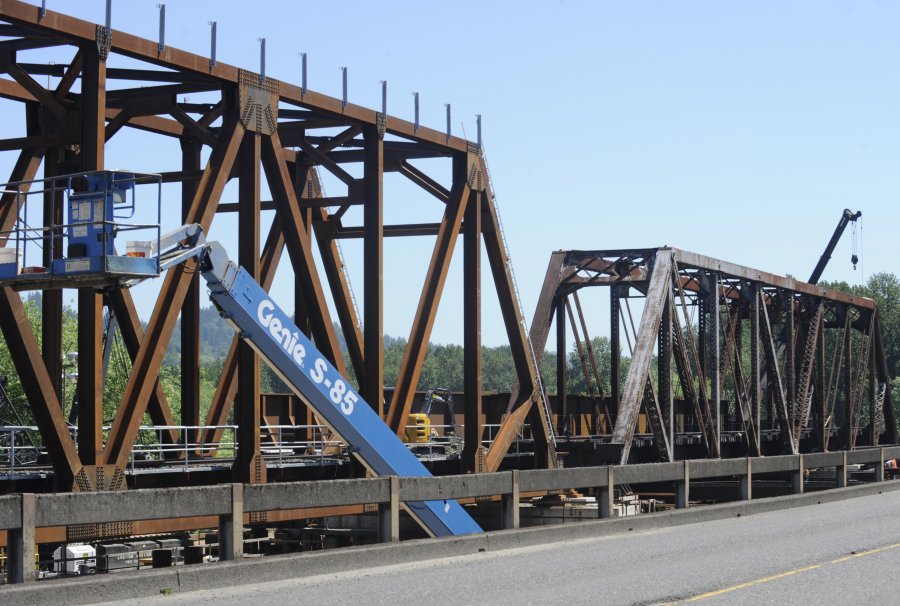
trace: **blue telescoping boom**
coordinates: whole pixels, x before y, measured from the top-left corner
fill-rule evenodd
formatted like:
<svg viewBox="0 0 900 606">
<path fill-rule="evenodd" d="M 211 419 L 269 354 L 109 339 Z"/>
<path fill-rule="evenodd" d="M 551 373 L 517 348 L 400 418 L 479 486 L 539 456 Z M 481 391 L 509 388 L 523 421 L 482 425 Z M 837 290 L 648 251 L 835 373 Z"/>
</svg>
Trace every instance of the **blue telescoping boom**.
<svg viewBox="0 0 900 606">
<path fill-rule="evenodd" d="M 210 298 L 219 310 L 220 314 L 280 377 L 350 449 L 369 471 L 378 476 L 429 477 L 430 473 L 381 419 L 271 299 L 261 286 L 242 268 L 230 261 L 223 247 L 217 242 L 199 244 L 196 250 L 200 271 L 209 285 Z M 459 503 L 451 499 L 446 501 L 406 502 L 404 508 L 433 536 L 460 535 L 483 531 Z M 176 261 L 184 261 L 184 253 Z"/>
</svg>

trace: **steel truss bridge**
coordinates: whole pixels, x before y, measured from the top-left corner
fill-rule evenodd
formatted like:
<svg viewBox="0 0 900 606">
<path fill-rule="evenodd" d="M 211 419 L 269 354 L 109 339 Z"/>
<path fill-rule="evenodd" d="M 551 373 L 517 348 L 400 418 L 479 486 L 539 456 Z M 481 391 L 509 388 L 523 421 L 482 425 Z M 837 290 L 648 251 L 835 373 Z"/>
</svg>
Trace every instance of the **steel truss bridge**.
<svg viewBox="0 0 900 606">
<path fill-rule="evenodd" d="M 127 127 L 179 142 L 182 170 L 162 173 L 162 182 L 182 184 L 181 207 L 165 209 L 208 231 L 219 213 L 238 213 L 238 262 L 268 290 L 285 253 L 295 275 L 296 322 L 346 378 L 352 368 L 364 397 L 398 436 L 405 431 L 451 259 L 462 235 L 465 372 L 462 424 L 466 440 L 460 457 L 433 467 L 442 474 L 583 465 L 823 451 L 898 442 L 877 308 L 875 302 L 675 249 L 554 252 L 531 328 L 527 329 L 483 148 L 465 139 L 166 45 L 15 0 L 0 0 L 0 66 L 10 78 L 0 78 L 0 97 L 24 104 L 26 137 L 0 140 L 0 149 L 20 154 L 8 182 L 31 181 L 42 165 L 45 177 L 105 169 L 104 144 Z M 136 476 L 127 472 L 147 412 L 171 461 L 202 466 L 220 443 L 233 410 L 237 448 L 230 474 L 158 474 L 153 486 L 225 482 L 253 484 L 318 477 L 309 465 L 273 468 L 267 454 L 258 356 L 235 336 L 207 417 L 200 418 L 199 318 L 201 286 L 192 261 L 168 271 L 145 330 L 128 289 L 78 289 L 78 432 L 70 431 L 63 411 L 63 291 L 43 290 L 40 346 L 18 291 L 0 288 L 0 329 L 12 355 L 52 472 L 28 481 L 0 481 L 0 493 L 126 490 Z M 434 236 L 435 242 L 395 389 L 384 389 L 382 256 L 384 237 Z M 512 351 L 518 380 L 509 399 L 481 394 L 481 321 L 482 245 Z M 565 352 L 565 318 L 586 337 L 582 360 L 591 391 L 589 398 L 566 396 L 565 356 L 560 356 L 560 395 L 545 395 L 537 370 L 554 313 L 558 319 L 557 351 Z M 577 293 L 587 286 L 610 286 L 613 317 L 610 385 L 602 385 Z M 134 367 L 110 428 L 103 427 L 104 308 L 114 317 Z M 435 199 L 435 223 L 384 225 L 384 173 L 396 173 L 421 187 L 424 199 Z M 181 417 L 176 421 L 158 378 L 179 314 L 182 319 Z M 632 363 L 620 394 L 621 304 L 636 296 L 646 300 L 634 337 Z M 362 317 L 358 312 L 338 245 L 345 238 L 363 239 Z M 448 189 L 410 163 L 423 158 L 444 158 L 453 168 Z M 20 58 L 28 49 L 56 47 L 69 58 L 54 65 L 27 63 Z M 0 195 L 0 231 L 9 233 L 19 216 L 16 194 Z M 266 424 L 318 426 L 318 421 L 299 409 Z M 347 187 L 337 196 L 325 197 L 317 171 L 326 170 Z M 348 346 L 349 369 L 341 353 L 328 304 L 331 300 Z M 110 53 L 143 62 L 147 69 L 107 68 Z M 849 405 L 839 424 L 833 413 L 839 384 Z M 178 102 L 179 94 L 216 94 L 215 103 Z M 238 202 L 221 201 L 226 183 L 238 179 Z M 272 209 L 277 215 L 268 234 L 261 234 L 260 213 Z M 346 211 L 362 206 L 362 225 L 343 225 Z M 689 306 L 698 309 L 699 334 L 687 331 Z M 45 209 L 63 209 L 50 190 L 43 195 Z M 36 78 L 49 74 L 60 79 L 54 88 L 44 87 Z M 362 164 L 363 178 L 353 178 L 343 165 Z M 44 247 L 45 267 L 63 247 Z M 529 456 L 510 456 L 526 437 Z M 260 200 L 263 177 L 272 193 L 272 201 Z M 312 258 L 316 248 L 323 262 L 323 276 Z M 205 166 L 200 165 L 204 145 L 212 150 Z M 728 376 L 734 386 L 730 400 L 724 396 Z M 749 366 L 734 351 L 751 352 Z M 782 332 L 789 345 L 779 352 Z M 62 218 L 45 216 L 45 226 Z M 341 465 L 348 475 L 360 469 Z"/>
</svg>

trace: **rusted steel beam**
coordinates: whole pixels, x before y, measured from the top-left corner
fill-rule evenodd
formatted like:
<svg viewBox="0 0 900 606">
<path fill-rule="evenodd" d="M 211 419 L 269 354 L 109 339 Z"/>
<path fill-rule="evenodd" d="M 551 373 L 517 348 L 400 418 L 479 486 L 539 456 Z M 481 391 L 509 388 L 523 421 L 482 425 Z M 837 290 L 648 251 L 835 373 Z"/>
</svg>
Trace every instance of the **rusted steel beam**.
<svg viewBox="0 0 900 606">
<path fill-rule="evenodd" d="M 399 172 L 404 176 L 438 199 L 446 204 L 449 199 L 449 191 L 423 172 L 411 165 L 405 160 L 399 161 Z"/>
<path fill-rule="evenodd" d="M 566 325 L 565 314 L 566 300 L 562 297 L 557 297 L 555 301 L 556 330 L 557 360 L 557 394 L 556 409 L 557 415 L 567 419 L 567 385 L 568 351 L 566 343 Z M 602 433 L 601 428 L 601 421 L 598 417 L 597 422 L 598 426 L 597 433 Z M 566 420 L 563 424 L 567 424 Z"/>
<path fill-rule="evenodd" d="M 263 137 L 262 146 L 262 161 L 269 186 L 276 204 L 278 220 L 282 223 L 285 239 L 294 270 L 303 284 L 315 342 L 322 353 L 345 378 L 349 377 L 340 351 L 330 314 L 313 257 L 307 229 L 300 214 L 292 182 L 284 156 L 278 134 L 275 133 L 269 137 Z"/>
<path fill-rule="evenodd" d="M 402 237 L 425 236 L 437 236 L 443 224 L 439 223 L 425 224 L 387 225 L 383 225 L 383 237 Z M 327 237 L 338 240 L 343 239 L 360 239 L 364 237 L 366 226 L 337 227 L 328 232 Z M 461 225 L 459 233 L 464 233 L 464 225 Z M 322 200 L 331 200 L 329 197 Z"/>
<path fill-rule="evenodd" d="M 875 301 L 871 299 L 839 292 L 812 285 L 795 279 L 764 272 L 713 258 L 675 248 L 674 253 L 679 265 L 684 268 L 689 267 L 714 271 L 718 271 L 730 277 L 741 278 L 760 282 L 764 285 L 782 288 L 799 293 L 823 297 L 827 300 L 848 303 L 861 308 L 872 309 L 876 307 Z"/>
<path fill-rule="evenodd" d="M 363 301 L 365 334 L 364 345 L 364 375 L 357 378 L 362 389 L 361 396 L 378 413 L 379 417 L 384 418 L 384 387 L 383 364 L 384 357 L 383 318 L 383 195 L 383 175 L 384 145 L 383 136 L 376 127 L 367 126 L 363 131 L 365 144 L 364 185 L 364 240 L 363 244 L 364 266 L 364 292 Z"/>
<path fill-rule="evenodd" d="M 306 198 L 298 199 L 298 204 L 301 209 L 322 209 L 335 206 L 341 207 L 346 206 L 356 206 L 364 204 L 364 198 L 361 194 L 342 197 L 314 198 Z M 364 229 L 361 227 L 357 228 L 344 228 L 354 230 L 352 235 L 338 237 L 362 237 L 362 231 L 355 231 Z"/>
<path fill-rule="evenodd" d="M 317 149 L 322 152 L 326 153 L 343 144 L 353 139 L 357 135 L 363 132 L 363 129 L 359 126 L 354 125 L 328 140 L 328 141 L 318 145 Z M 383 139 L 382 141 L 382 156 L 383 154 Z"/>
<path fill-rule="evenodd" d="M 339 179 L 349 186 L 353 186 L 355 182 L 354 178 L 341 168 L 326 154 L 320 151 L 305 140 L 299 140 L 297 144 L 309 157 L 313 163 L 323 166 L 327 170 Z"/>
<path fill-rule="evenodd" d="M 145 336 L 135 362 L 107 442 L 104 454 L 105 462 L 123 467 L 127 460 L 137 434 L 140 422 L 149 401 L 167 345 L 171 338 L 175 322 L 188 289 L 196 263 L 191 261 L 169 270 L 166 276 Z M 188 219 L 188 223 L 199 223 L 207 233 L 218 202 L 237 154 L 244 131 L 236 111 L 232 111 L 226 119 L 199 186 Z"/>
<path fill-rule="evenodd" d="M 564 279 L 568 272 L 564 266 L 565 251 L 556 251 L 551 253 L 551 257 L 541 290 L 531 325 L 530 332 L 531 339 L 539 364 L 546 347 L 554 308 L 557 304 L 555 299 L 559 283 Z M 507 413 L 511 412 L 524 398 L 530 396 L 531 387 L 525 388 L 529 393 L 521 393 L 521 377 L 518 376 L 512 389 L 510 399 L 507 408 Z M 507 332 L 511 329 L 510 325 L 507 321 Z M 496 283 L 498 277 L 496 272 L 494 278 Z M 521 362 L 527 364 L 526 359 Z M 560 321 L 559 315 L 556 322 Z"/>
<path fill-rule="evenodd" d="M 613 405 L 613 409 L 618 411 L 621 400 L 621 355 L 620 332 L 620 299 L 618 286 L 612 286 L 610 289 L 610 338 L 611 354 L 610 368 L 611 372 L 610 379 L 611 386 L 610 387 Z"/>
<path fill-rule="evenodd" d="M 45 148 L 23 149 L 19 155 L 10 177 L 10 182 L 29 181 L 33 179 L 44 157 Z M 17 200 L 16 193 L 5 193 L 0 196 L 0 231 L 8 232 L 14 228 L 22 200 Z M 5 246 L 7 242 L 7 236 L 0 236 L 0 246 Z M 30 186 L 26 184 L 22 186 L 22 193 L 29 191 Z"/>
<path fill-rule="evenodd" d="M 191 133 L 185 132 L 185 128 L 177 121 L 157 116 L 140 116 L 138 117 L 130 117 L 124 125 L 139 130 L 172 137 L 180 138 Z M 106 119 L 111 121 L 116 119 L 123 110 L 114 108 L 106 108 L 105 113 Z"/>
<path fill-rule="evenodd" d="M 464 324 L 463 330 L 464 350 L 464 445 L 461 461 L 461 472 L 483 472 L 482 463 L 484 459 L 484 449 L 482 443 L 482 353 L 481 330 L 481 191 L 472 191 L 466 206 L 463 242 L 463 302 Z"/>
<path fill-rule="evenodd" d="M 15 81 L 0 78 L 0 98 L 21 102 L 37 101 L 37 99 L 23 87 Z"/>
<path fill-rule="evenodd" d="M 498 432 L 505 439 L 495 439 L 486 456 L 486 471 L 496 471 L 503 459 L 511 442 L 520 430 L 526 417 L 531 425 L 535 446 L 535 466 L 549 467 L 555 455 L 549 431 L 549 420 L 545 418 L 542 404 L 533 407 L 539 371 L 530 355 L 528 334 L 525 329 L 525 322 L 518 304 L 515 286 L 509 263 L 509 253 L 506 249 L 499 226 L 499 219 L 490 189 L 487 184 L 482 198 L 483 210 L 483 226 L 484 244 L 509 341 L 518 381 L 520 385 L 519 408 L 509 414 Z M 530 392 L 523 386 L 530 386 Z M 523 414 L 516 414 L 521 409 Z"/>
<path fill-rule="evenodd" d="M 158 41 L 140 38 L 114 29 L 111 34 L 111 52 L 224 84 L 236 84 L 238 80 L 238 68 L 218 61 L 211 68 L 209 58 L 184 51 L 168 45 L 160 54 Z M 0 5 L 0 19 L 17 26 L 29 28 L 41 33 L 78 40 L 82 43 L 95 43 L 98 25 L 49 10 L 41 18 L 33 5 L 17 0 L 1 0 Z M 345 107 L 341 99 L 334 98 L 309 90 L 304 94 L 301 87 L 281 82 L 280 89 L 281 100 L 293 105 L 314 110 L 351 123 L 377 125 L 377 112 L 351 103 Z M 429 145 L 442 150 L 466 152 L 467 141 L 454 136 L 448 140 L 445 133 L 393 117 L 388 115 L 385 122 L 388 133 Z"/>
<path fill-rule="evenodd" d="M 749 307 L 751 344 L 750 348 L 751 370 L 749 392 L 752 410 L 751 412 L 752 422 L 756 430 L 756 450 L 760 449 L 761 410 L 762 406 L 761 397 L 761 386 L 759 381 L 761 366 L 760 335 L 760 298 L 759 285 L 755 282 L 745 281 L 742 286 L 742 292 L 750 301 Z M 824 403 L 824 388 L 821 392 Z M 826 450 L 822 442 L 822 451 Z"/>
<path fill-rule="evenodd" d="M 110 289 L 109 293 L 110 301 L 124 344 L 132 363 L 136 360 L 144 335 L 144 331 L 129 289 Z M 166 396 L 161 384 L 157 380 L 147 408 L 153 425 L 173 427 L 178 424 L 174 418 Z M 175 444 L 179 442 L 178 430 L 170 429 L 161 432 L 163 444 Z M 182 404 L 182 415 L 184 408 Z"/>
<path fill-rule="evenodd" d="M 639 328 L 635 340 L 635 348 L 615 426 L 611 442 L 622 446 L 620 464 L 627 464 L 640 405 L 649 380 L 650 363 L 653 356 L 653 344 L 657 336 L 672 272 L 672 251 L 668 249 L 659 249 L 654 264 L 654 268 Z M 648 407 L 655 403 L 647 402 Z"/>
<path fill-rule="evenodd" d="M 103 303 L 102 293 L 91 288 L 79 288 L 78 293 L 78 427 L 79 455 L 83 466 L 103 465 L 103 395 L 104 388 L 102 355 Z M 104 170 L 105 160 L 106 56 L 101 53 L 96 44 L 86 44 L 82 49 L 83 60 L 81 166 L 84 171 Z M 63 110 L 56 114 L 61 120 L 67 113 Z"/>
<path fill-rule="evenodd" d="M 260 415 L 260 359 L 255 350 L 244 340 L 239 340 L 237 353 L 238 367 L 238 396 L 235 402 L 235 419 L 239 427 L 236 431 L 238 447 L 233 466 L 233 478 L 236 483 L 266 483 L 266 466 L 261 454 Z M 261 134 L 254 132 L 246 132 L 243 138 L 240 153 L 239 203 L 240 207 L 238 232 L 239 264 L 255 281 L 260 279 L 259 257 L 260 253 L 260 186 Z"/>
<path fill-rule="evenodd" d="M 4 68 L 7 73 L 45 107 L 57 117 L 61 120 L 65 119 L 68 110 L 61 104 L 57 98 L 27 74 L 15 61 L 15 51 L 12 52 L 6 52 L 0 61 L 0 68 Z"/>
<path fill-rule="evenodd" d="M 793 454 L 797 454 L 788 420 L 789 416 L 781 374 L 778 362 L 771 324 L 766 306 L 761 299 L 760 310 L 760 329 L 763 348 L 765 353 L 768 381 L 767 392 L 773 394 L 773 402 L 783 441 L 790 447 Z M 762 300 L 763 294 L 760 290 L 759 296 Z"/>
<path fill-rule="evenodd" d="M 884 425 L 887 436 L 887 442 L 895 444 L 899 442 L 896 421 L 892 401 L 892 394 L 890 384 L 890 377 L 886 357 L 883 338 L 883 331 L 880 316 L 876 311 L 875 318 L 875 366 L 876 376 L 880 389 L 883 384 L 884 393 L 882 397 L 882 407 L 884 418 Z"/>
<path fill-rule="evenodd" d="M 61 77 L 61 81 L 58 84 L 54 94 L 55 98 L 60 101 L 65 98 L 80 75 L 82 71 L 84 58 L 80 47 L 75 56 Z"/>
<path fill-rule="evenodd" d="M 82 466 L 52 382 L 43 363 L 40 348 L 35 338 L 19 294 L 8 288 L 1 288 L 0 293 L 0 327 L 12 360 L 40 432 L 44 447 L 49 454 L 59 485 L 71 486 Z"/>
<path fill-rule="evenodd" d="M 238 365 L 237 352 L 239 338 L 235 335 L 224 363 L 223 370 L 206 419 L 205 426 L 219 426 L 227 424 L 237 390 L 237 383 L 236 378 Z M 269 292 L 284 249 L 284 238 L 279 221 L 273 221 L 271 228 L 259 262 L 260 272 L 260 284 L 266 292 Z M 220 442 L 224 429 L 208 429 L 203 432 L 203 444 L 208 445 L 214 445 Z M 204 456 L 215 456 L 215 451 L 209 452 Z"/>
<path fill-rule="evenodd" d="M 576 345 L 592 404 L 598 419 L 601 414 L 594 386 L 594 381 L 582 343 L 578 331 L 578 326 L 576 323 L 572 307 L 567 296 L 565 299 L 565 306 L 573 332 Z M 609 418 L 608 411 L 607 412 L 607 418 Z"/>
<path fill-rule="evenodd" d="M 78 439 L 80 459 L 83 465 L 97 465 L 102 457 L 103 443 L 103 399 L 102 344 L 103 304 L 102 294 L 94 289 L 82 288 L 78 291 Z"/>
<path fill-rule="evenodd" d="M 475 167 L 473 154 L 457 154 L 453 160 L 453 188 L 436 242 L 408 342 L 400 368 L 396 387 L 393 394 L 386 422 L 398 437 L 404 433 L 408 417 L 428 346 L 428 342 L 459 231 L 471 191 L 468 176 L 469 166 Z"/>
<path fill-rule="evenodd" d="M 182 110 L 173 104 L 169 108 L 169 114 L 195 137 L 204 144 L 213 147 L 215 143 L 216 138 L 211 132 L 194 120 Z"/>
<path fill-rule="evenodd" d="M 336 242 L 328 236 L 332 225 L 324 208 L 312 210 L 312 224 L 326 276 L 348 349 L 348 354 L 352 367 L 357 378 L 363 377 L 365 373 L 363 336 L 360 327 L 360 322 L 353 304 L 350 286 L 343 268 L 343 262 Z M 303 189 L 303 194 L 321 198 L 322 194 L 314 168 L 298 166 L 297 171 L 306 170 L 306 178 Z"/>
<path fill-rule="evenodd" d="M 200 415 L 200 313 L 201 293 L 200 276 L 195 274 L 191 279 L 181 310 L 181 426 L 199 426 L 202 422 Z M 193 138 L 186 138 L 181 140 L 182 171 L 200 171 L 202 145 Z M 184 180 L 182 184 L 182 222 L 186 221 L 197 190 L 198 181 Z M 182 442 L 191 443 L 200 442 L 200 430 L 182 430 Z M 192 454 L 202 456 L 203 452 L 192 450 Z"/>
<path fill-rule="evenodd" d="M 63 348 L 63 320 L 64 306 L 62 289 L 43 290 L 41 300 L 41 345 L 42 357 L 58 401 L 62 402 Z M 46 190 L 43 196 L 43 214 L 45 227 L 51 224 L 63 225 L 64 209 L 65 203 L 61 189 L 54 194 L 52 189 Z M 42 262 L 44 267 L 49 267 L 53 260 L 62 258 L 63 254 L 62 245 L 63 241 L 61 229 L 44 231 L 45 237 L 54 239 L 46 239 L 42 251 Z M 44 170 L 44 178 L 51 178 L 60 175 L 61 149 L 54 147 L 48 149 L 45 155 Z"/>
<path fill-rule="evenodd" d="M 596 381 L 598 396 L 603 404 L 605 414 L 609 417 L 609 411 L 606 406 L 605 401 L 604 391 L 599 371 L 599 367 L 596 361 L 590 336 L 589 335 L 584 315 L 581 307 L 579 298 L 576 291 L 573 295 L 580 322 L 585 339 L 585 345 L 593 374 Z"/>
<path fill-rule="evenodd" d="M 671 282 L 666 290 L 657 341 L 658 357 L 657 368 L 659 401 L 662 409 L 663 416 L 662 423 L 665 428 L 665 433 L 674 440 L 675 431 L 674 416 L 674 391 L 672 362 L 673 336 L 672 323 L 678 319 L 673 312 L 674 290 Z"/>
</svg>

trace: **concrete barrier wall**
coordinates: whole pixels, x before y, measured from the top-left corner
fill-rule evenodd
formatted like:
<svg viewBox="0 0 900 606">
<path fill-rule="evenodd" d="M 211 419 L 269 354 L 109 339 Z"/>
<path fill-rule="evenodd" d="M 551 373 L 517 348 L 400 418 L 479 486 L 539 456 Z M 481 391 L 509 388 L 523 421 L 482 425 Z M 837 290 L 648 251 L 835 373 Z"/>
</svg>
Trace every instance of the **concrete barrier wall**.
<svg viewBox="0 0 900 606">
<path fill-rule="evenodd" d="M 115 492 L 35 494 L 35 527 L 201 516 L 227 516 L 233 512 L 232 485 L 136 490 Z M 444 500 L 574 488 L 607 487 L 608 467 L 520 471 L 518 488 L 514 487 L 513 472 L 399 479 L 399 501 Z M 243 490 L 243 512 L 325 507 L 391 502 L 390 485 L 387 478 L 244 485 Z M 615 484 L 637 484 L 653 482 L 683 482 L 685 462 L 655 463 L 613 467 Z M 695 460 L 689 462 L 691 480 L 747 475 L 747 459 Z M 801 464 L 799 455 L 752 458 L 752 475 L 798 470 Z M 0 497 L 0 531 L 21 528 L 21 496 Z M 847 453 L 847 464 L 877 463 L 883 459 L 900 458 L 900 446 L 857 450 Z M 843 464 L 844 452 L 803 454 L 803 468 L 827 467 Z"/>
</svg>

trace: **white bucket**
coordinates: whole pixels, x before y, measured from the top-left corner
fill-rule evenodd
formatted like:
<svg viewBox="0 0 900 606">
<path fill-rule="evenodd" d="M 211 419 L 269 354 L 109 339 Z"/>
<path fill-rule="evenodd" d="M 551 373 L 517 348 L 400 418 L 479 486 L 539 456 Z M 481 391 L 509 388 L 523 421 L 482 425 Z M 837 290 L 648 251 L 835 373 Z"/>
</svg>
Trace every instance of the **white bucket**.
<svg viewBox="0 0 900 606">
<path fill-rule="evenodd" d="M 152 241 L 128 241 L 126 244 L 126 255 L 132 257 L 139 257 L 143 258 L 152 256 Z"/>
<path fill-rule="evenodd" d="M 2 247 L 0 250 L 0 264 L 17 263 L 16 274 L 20 274 L 23 260 L 23 249 L 12 247 Z"/>
</svg>

